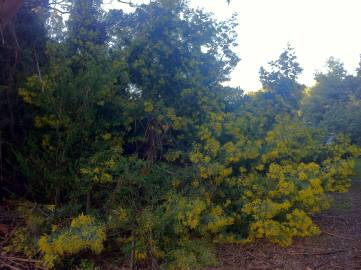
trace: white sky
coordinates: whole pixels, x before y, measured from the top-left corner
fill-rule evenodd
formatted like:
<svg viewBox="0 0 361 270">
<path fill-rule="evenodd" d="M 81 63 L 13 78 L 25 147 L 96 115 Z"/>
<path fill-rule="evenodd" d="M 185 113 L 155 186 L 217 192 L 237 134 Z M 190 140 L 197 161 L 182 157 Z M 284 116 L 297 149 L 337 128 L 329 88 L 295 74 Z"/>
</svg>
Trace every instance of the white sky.
<svg viewBox="0 0 361 270">
<path fill-rule="evenodd" d="M 286 46 L 288 42 L 295 48 L 298 59 L 304 71 L 300 81 L 308 85 L 312 85 L 314 72 L 323 68 L 328 57 L 333 56 L 342 60 L 347 70 L 352 73 L 359 64 L 361 49 L 361 36 L 360 32 L 361 22 L 361 0 L 232 0 L 230 5 L 226 5 L 226 0 L 190 0 L 191 6 L 200 7 L 215 14 L 217 18 L 224 19 L 229 18 L 235 11 L 239 14 L 238 19 L 239 25 L 238 29 L 239 45 L 235 50 L 242 59 L 232 76 L 231 85 L 240 87 L 247 91 L 259 90 L 258 71 L 261 65 L 265 65 L 270 61 L 276 59 Z M 141 0 L 135 2 L 143 2 Z"/>
</svg>

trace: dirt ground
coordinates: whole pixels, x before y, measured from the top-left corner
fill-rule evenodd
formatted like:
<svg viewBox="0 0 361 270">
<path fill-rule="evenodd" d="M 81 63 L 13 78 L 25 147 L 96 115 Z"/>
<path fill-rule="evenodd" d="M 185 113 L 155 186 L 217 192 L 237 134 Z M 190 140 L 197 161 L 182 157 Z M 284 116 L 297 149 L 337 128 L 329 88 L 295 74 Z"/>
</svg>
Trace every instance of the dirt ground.
<svg viewBox="0 0 361 270">
<path fill-rule="evenodd" d="M 220 262 L 219 266 L 215 268 L 208 268 L 203 270 L 254 270 L 258 269 L 267 270 L 320 270 L 361 269 L 361 181 L 354 181 L 353 185 L 348 193 L 333 195 L 333 206 L 328 210 L 314 217 L 315 222 L 318 224 L 322 232 L 320 235 L 315 237 L 295 240 L 293 245 L 287 248 L 282 248 L 266 242 L 260 241 L 254 244 L 246 246 L 232 245 L 226 245 L 218 248 L 218 254 Z"/>
</svg>

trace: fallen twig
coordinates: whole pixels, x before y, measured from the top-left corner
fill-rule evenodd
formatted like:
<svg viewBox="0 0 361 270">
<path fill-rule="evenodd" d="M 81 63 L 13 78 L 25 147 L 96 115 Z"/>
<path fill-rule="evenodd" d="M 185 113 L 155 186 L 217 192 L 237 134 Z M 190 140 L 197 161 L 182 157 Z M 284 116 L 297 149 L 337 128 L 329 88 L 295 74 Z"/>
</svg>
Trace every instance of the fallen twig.
<svg viewBox="0 0 361 270">
<path fill-rule="evenodd" d="M 9 256 L 5 254 L 6 255 L 1 254 L 3 255 L 0 255 L 1 258 L 5 259 L 18 261 L 30 263 L 42 263 L 42 261 L 38 260 L 24 258 L 18 257 Z"/>
<path fill-rule="evenodd" d="M 16 224 L 12 230 L 11 229 L 10 233 L 8 233 L 8 236 L 7 234 L 5 238 L 0 244 L 2 246 L 4 246 L 11 238 L 14 234 L 18 228 L 22 223 L 21 221 L 20 223 Z"/>
<path fill-rule="evenodd" d="M 340 269 L 355 270 L 361 269 L 361 267 L 345 267 L 333 264 L 330 264 L 330 266 Z"/>
<path fill-rule="evenodd" d="M 333 250 L 322 252 L 306 253 L 305 251 L 304 253 L 300 252 L 292 252 L 286 254 L 293 255 L 304 255 L 308 256 L 323 255 L 331 255 L 333 254 L 346 252 L 348 251 L 344 249 L 340 250 Z"/>
<path fill-rule="evenodd" d="M 5 267 L 9 268 L 13 270 L 21 270 L 23 269 L 18 268 L 7 263 L 3 261 L 0 261 L 0 267 L 4 266 Z"/>
<path fill-rule="evenodd" d="M 322 233 L 332 236 L 337 238 L 353 241 L 355 241 L 355 239 L 350 238 L 334 234 L 326 231 L 322 231 Z"/>
<path fill-rule="evenodd" d="M 22 264 L 31 264 L 33 268 L 38 269 L 45 269 L 43 270 L 47 269 L 43 267 L 38 264 L 42 264 L 42 261 L 38 260 L 31 259 L 18 257 L 10 256 L 6 254 L 2 253 L 0 256 L 1 262 L 7 264 L 11 263 L 17 265 L 12 267 L 14 267 L 17 269 L 24 269 L 24 265 Z M 17 268 L 16 266 L 21 266 L 21 268 Z"/>
</svg>

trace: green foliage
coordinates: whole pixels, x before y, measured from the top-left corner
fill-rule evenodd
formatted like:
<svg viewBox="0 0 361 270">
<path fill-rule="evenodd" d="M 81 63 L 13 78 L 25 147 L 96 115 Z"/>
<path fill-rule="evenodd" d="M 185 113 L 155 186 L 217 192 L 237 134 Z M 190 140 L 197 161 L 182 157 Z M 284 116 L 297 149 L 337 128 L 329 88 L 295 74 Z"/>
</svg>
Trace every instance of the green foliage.
<svg viewBox="0 0 361 270">
<path fill-rule="evenodd" d="M 82 270 L 99 270 L 102 269 L 94 265 L 94 263 L 90 261 L 86 260 L 82 260 L 79 266 L 79 269 Z"/>
<path fill-rule="evenodd" d="M 324 128 L 329 131 L 331 137 L 336 134 L 343 133 L 351 137 L 353 143 L 360 145 L 361 143 L 360 139 L 361 129 L 359 122 L 361 115 L 361 97 L 360 92 L 361 86 L 360 73 L 355 76 L 348 75 L 341 62 L 331 57 L 328 62 L 328 68 L 327 72 L 316 75 L 316 85 L 309 90 L 308 94 L 303 101 L 302 111 L 306 120 L 313 125 Z"/>
<path fill-rule="evenodd" d="M 122 109 L 120 104 L 124 102 L 118 88 L 114 85 L 118 79 L 122 79 L 123 65 L 111 60 L 106 51 L 102 48 L 95 46 L 91 47 L 80 55 L 67 56 L 67 45 L 50 44 L 48 50 L 50 57 L 49 61 L 48 74 L 44 74 L 42 80 L 35 76 L 29 78 L 27 86 L 21 90 L 20 94 L 26 103 L 33 108 L 36 113 L 34 117 L 34 129 L 30 131 L 26 148 L 17 155 L 21 167 L 31 183 L 34 192 L 44 194 L 54 199 L 53 203 L 59 205 L 63 195 L 72 197 L 71 190 L 75 191 L 77 195 L 88 192 L 90 187 L 89 179 L 79 179 L 79 169 L 84 162 L 89 163 L 95 153 L 102 156 L 102 151 L 107 151 L 105 147 L 111 147 L 113 152 L 122 152 L 121 125 L 117 124 L 122 117 Z M 108 138 L 108 130 L 112 128 L 116 136 Z M 30 154 L 32 158 L 27 158 Z"/>
<path fill-rule="evenodd" d="M 0 61 L 0 177 L 1 181 L 0 194 L 0 203 L 2 198 L 12 193 L 21 194 L 26 193 L 22 176 L 18 169 L 14 152 L 19 150 L 23 145 L 27 130 L 31 125 L 31 116 L 30 112 L 26 111 L 22 100 L 18 94 L 19 88 L 23 87 L 26 82 L 26 78 L 34 73 L 38 69 L 35 67 L 46 64 L 45 52 L 47 37 L 45 22 L 48 16 L 48 12 L 39 12 L 35 13 L 34 10 L 37 5 L 47 5 L 48 0 L 31 1 L 20 8 L 17 12 L 17 17 L 12 20 L 5 26 L 1 24 Z M 7 16 L 6 12 L 3 9 L 2 14 Z M 12 5 L 13 1 L 7 3 Z"/>
<path fill-rule="evenodd" d="M 21 172 L 26 179 L 28 196 L 44 210 L 49 203 L 53 209 L 46 215 L 28 211 L 19 212 L 33 232 L 31 236 L 23 229 L 13 241 L 11 247 L 18 246 L 15 251 L 34 256 L 39 254 L 26 251 L 30 241 L 31 250 L 40 249 L 44 264 L 49 268 L 71 267 L 75 264 L 82 269 L 94 269 L 96 264 L 85 255 L 109 252 L 130 261 L 131 266 L 140 265 L 162 266 L 167 269 L 196 269 L 206 265 L 216 265 L 214 243 L 244 243 L 263 238 L 285 246 L 291 244 L 294 237 L 305 237 L 318 234 L 319 230 L 312 220 L 312 215 L 329 207 L 327 192 L 346 192 L 350 184 L 354 161 L 361 153 L 344 135 L 335 135 L 330 142 L 325 131 L 308 125 L 301 117 L 300 102 L 305 89 L 297 80 L 301 70 L 292 48 L 288 47 L 278 60 L 271 62 L 269 70 L 261 69 L 262 92 L 244 96 L 242 90 L 222 86 L 239 60 L 233 49 L 236 44 L 235 17 L 221 23 L 203 11 L 190 9 L 185 1 L 158 1 L 138 7 L 129 14 L 113 11 L 103 16 L 99 1 L 73 1 L 65 39 L 49 41 L 46 55 L 48 60 L 41 77 L 37 74 L 30 76 L 20 93 L 32 122 L 26 136 L 26 144 L 15 152 Z"/>
<path fill-rule="evenodd" d="M 263 86 L 269 94 L 268 99 L 275 99 L 278 104 L 285 112 L 290 113 L 299 107 L 300 100 L 303 94 L 303 86 L 298 83 L 297 80 L 302 71 L 302 69 L 299 64 L 293 48 L 288 44 L 287 48 L 280 56 L 278 60 L 269 63 L 270 67 L 269 71 L 262 67 L 260 70 L 260 80 Z"/>
</svg>

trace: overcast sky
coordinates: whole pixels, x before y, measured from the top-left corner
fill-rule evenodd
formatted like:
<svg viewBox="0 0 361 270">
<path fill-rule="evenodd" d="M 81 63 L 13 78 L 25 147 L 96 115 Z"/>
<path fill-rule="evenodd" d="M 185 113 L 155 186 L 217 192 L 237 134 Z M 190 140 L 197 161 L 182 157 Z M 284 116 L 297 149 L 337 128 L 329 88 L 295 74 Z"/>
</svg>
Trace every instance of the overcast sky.
<svg viewBox="0 0 361 270">
<path fill-rule="evenodd" d="M 361 52 L 361 36 L 360 32 L 361 22 L 361 0 L 232 0 L 229 6 L 222 0 L 190 0 L 191 6 L 200 7 L 214 14 L 217 18 L 224 19 L 228 18 L 235 12 L 239 13 L 238 20 L 239 47 L 235 49 L 242 60 L 232 75 L 231 85 L 241 87 L 247 91 L 257 90 L 261 87 L 258 78 L 258 71 L 261 66 L 272 60 L 276 59 L 286 46 L 288 42 L 295 48 L 298 59 L 304 71 L 300 81 L 308 85 L 312 85 L 314 72 L 323 68 L 328 57 L 333 56 L 342 60 L 349 72 L 353 72 L 358 65 Z M 141 2 L 141 0 L 133 2 Z"/>
</svg>

